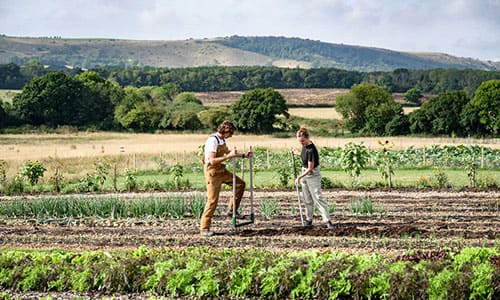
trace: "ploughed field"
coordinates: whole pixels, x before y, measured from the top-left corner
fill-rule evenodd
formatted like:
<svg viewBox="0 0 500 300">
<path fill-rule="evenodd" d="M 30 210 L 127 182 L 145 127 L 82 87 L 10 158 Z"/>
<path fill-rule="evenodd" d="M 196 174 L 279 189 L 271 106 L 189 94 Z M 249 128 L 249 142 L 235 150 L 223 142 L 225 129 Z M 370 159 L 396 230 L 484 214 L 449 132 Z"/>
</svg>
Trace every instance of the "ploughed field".
<svg viewBox="0 0 500 300">
<path fill-rule="evenodd" d="M 295 191 L 254 191 L 255 223 L 233 229 L 231 219 L 225 215 L 229 191 L 223 191 L 212 225 L 216 235 L 208 238 L 199 235 L 199 220 L 188 213 L 179 218 L 149 216 L 142 218 L 104 218 L 95 216 L 38 218 L 24 217 L 0 217 L 0 247 L 35 249 L 68 249 L 72 250 L 103 249 L 131 249 L 143 245 L 149 248 L 182 248 L 205 245 L 217 248 L 258 248 L 279 252 L 312 248 L 357 253 L 369 253 L 374 252 L 401 255 L 412 249 L 434 250 L 445 247 L 456 248 L 471 246 L 500 247 L 500 191 L 422 191 L 416 190 L 368 191 L 324 190 L 323 195 L 330 207 L 331 217 L 337 229 L 329 230 L 323 227 L 323 223 L 317 210 L 312 228 L 302 228 L 300 219 Z M 362 201 L 370 201 L 371 213 L 356 212 L 355 204 Z M 115 197 L 136 201 L 152 194 L 119 194 Z M 0 201 L 36 201 L 36 197 L 3 197 Z M 247 191 L 242 203 L 243 214 L 248 215 L 250 210 Z M 173 193 L 154 193 L 160 197 Z"/>
</svg>

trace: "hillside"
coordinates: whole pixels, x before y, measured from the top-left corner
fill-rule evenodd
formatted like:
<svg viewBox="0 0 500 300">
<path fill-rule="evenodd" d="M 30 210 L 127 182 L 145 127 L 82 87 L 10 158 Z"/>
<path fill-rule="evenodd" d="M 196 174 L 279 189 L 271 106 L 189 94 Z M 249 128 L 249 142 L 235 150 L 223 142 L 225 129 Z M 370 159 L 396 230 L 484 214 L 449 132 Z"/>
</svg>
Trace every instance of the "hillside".
<svg viewBox="0 0 500 300">
<path fill-rule="evenodd" d="M 376 48 L 327 43 L 305 39 L 280 37 L 245 37 L 235 36 L 223 38 L 175 41 L 151 41 L 108 39 L 29 38 L 0 36 L 0 64 L 11 63 L 22 64 L 33 58 L 39 59 L 43 64 L 56 67 L 73 66 L 88 68 L 99 66 L 141 66 L 164 67 L 227 66 L 273 66 L 294 68 L 329 67 L 361 71 L 387 71 L 399 68 L 418 69 L 449 68 L 463 69 L 500 70 L 500 62 L 486 62 L 469 58 L 461 58 L 439 53 L 408 53 Z"/>
</svg>

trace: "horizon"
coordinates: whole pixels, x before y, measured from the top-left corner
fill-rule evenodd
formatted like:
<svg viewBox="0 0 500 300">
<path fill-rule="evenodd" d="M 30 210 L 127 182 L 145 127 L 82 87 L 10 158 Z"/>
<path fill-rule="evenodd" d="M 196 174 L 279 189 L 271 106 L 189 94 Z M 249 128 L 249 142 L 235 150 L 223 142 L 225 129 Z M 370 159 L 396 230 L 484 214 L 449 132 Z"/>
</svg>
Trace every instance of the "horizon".
<svg viewBox="0 0 500 300">
<path fill-rule="evenodd" d="M 178 41 L 201 40 L 208 40 L 228 38 L 232 37 L 230 36 L 207 37 L 201 38 L 171 39 L 172 40 L 160 39 L 143 39 L 125 38 L 103 37 L 76 37 L 54 36 L 13 36 L 1 33 L 0 32 L 0 36 L 11 38 L 42 39 L 51 39 L 74 40 L 112 40 L 131 41 L 160 42 L 173 42 Z M 280 37 L 294 39 L 294 38 L 329 44 L 343 45 L 355 47 L 362 47 L 386 50 L 398 52 L 402 52 L 412 54 L 412 53 L 431 54 L 436 54 L 449 55 L 454 57 L 467 59 L 471 59 L 488 62 L 500 62 L 500 60 L 488 60 L 471 57 L 463 56 L 459 56 L 444 52 L 416 51 L 399 50 L 363 45 L 356 44 L 336 43 L 313 39 L 294 36 L 270 36 L 272 35 L 264 36 L 266 35 L 258 36 L 252 36 L 232 35 L 232 36 L 249 37 Z"/>
<path fill-rule="evenodd" d="M 500 61 L 500 0 L 452 0 L 422 1 L 412 0 L 397 2 L 386 0 L 377 1 L 361 0 L 287 0 L 266 1 L 262 0 L 221 0 L 214 3 L 194 0 L 150 0 L 138 1 L 128 0 L 118 1 L 80 0 L 74 1 L 48 0 L 40 3 L 27 0 L 20 0 L 10 3 L 6 0 L 0 0 L 0 9 L 2 16 L 0 27 L 5 35 L 16 37 L 62 37 L 70 39 L 93 38 L 97 39 L 154 40 L 175 40 L 204 39 L 237 35 L 242 36 L 283 36 L 322 41 L 328 43 L 362 46 L 406 52 L 443 53 L 455 56 L 490 61 Z"/>
</svg>

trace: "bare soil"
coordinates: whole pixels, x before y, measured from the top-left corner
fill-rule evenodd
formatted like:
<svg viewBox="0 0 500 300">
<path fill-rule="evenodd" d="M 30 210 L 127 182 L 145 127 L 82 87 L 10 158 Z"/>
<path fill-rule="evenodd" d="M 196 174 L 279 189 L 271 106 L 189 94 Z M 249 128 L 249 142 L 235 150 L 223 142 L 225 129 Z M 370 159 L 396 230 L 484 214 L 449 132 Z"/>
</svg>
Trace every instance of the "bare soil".
<svg viewBox="0 0 500 300">
<path fill-rule="evenodd" d="M 255 223 L 237 228 L 232 227 L 230 218 L 223 215 L 229 194 L 224 192 L 211 227 L 217 234 L 212 237 L 204 237 L 199 234 L 199 223 L 196 218 L 168 219 L 148 218 L 142 219 L 56 218 L 48 220 L 20 219 L 0 219 L 0 248 L 59 249 L 81 250 L 86 249 L 129 249 L 144 245 L 151 248 L 182 248 L 203 245 L 218 248 L 260 248 L 277 252 L 294 250 L 315 249 L 362 253 L 376 252 L 402 255 L 412 249 L 433 250 L 445 247 L 458 248 L 469 246 L 500 246 L 500 190 L 484 192 L 402 191 L 323 191 L 324 196 L 331 208 L 332 221 L 337 228 L 328 230 L 316 211 L 313 227 L 302 228 L 297 205 L 297 194 L 290 191 L 255 191 Z M 374 210 L 373 214 L 353 214 L 350 209 L 350 203 L 363 197 L 371 197 Z M 266 217 L 261 207 L 262 202 L 276 202 L 280 210 L 277 214 Z M 245 214 L 250 214 L 249 199 L 245 198 L 242 205 Z M 141 194 L 125 195 L 120 196 L 137 198 L 146 196 Z"/>
</svg>

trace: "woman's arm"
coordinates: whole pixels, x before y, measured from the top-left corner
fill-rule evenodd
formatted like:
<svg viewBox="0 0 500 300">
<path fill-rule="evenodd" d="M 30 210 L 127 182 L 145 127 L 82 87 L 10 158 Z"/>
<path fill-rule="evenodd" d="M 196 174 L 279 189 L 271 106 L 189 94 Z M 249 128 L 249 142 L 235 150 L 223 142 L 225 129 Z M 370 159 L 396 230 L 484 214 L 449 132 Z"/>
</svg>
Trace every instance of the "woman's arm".
<svg viewBox="0 0 500 300">
<path fill-rule="evenodd" d="M 308 161 L 308 168 L 297 178 L 300 183 L 300 181 L 301 179 L 311 173 L 312 173 L 313 170 L 315 166 L 314 165 L 314 161 Z"/>
</svg>

